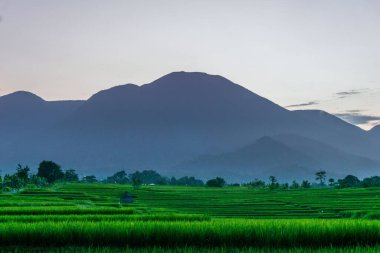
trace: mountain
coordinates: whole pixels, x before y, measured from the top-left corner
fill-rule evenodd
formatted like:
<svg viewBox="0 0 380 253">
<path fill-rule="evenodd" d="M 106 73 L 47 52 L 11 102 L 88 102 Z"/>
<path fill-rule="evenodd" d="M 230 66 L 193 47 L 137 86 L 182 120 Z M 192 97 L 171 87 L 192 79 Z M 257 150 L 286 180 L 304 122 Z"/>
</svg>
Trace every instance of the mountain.
<svg viewBox="0 0 380 253">
<path fill-rule="evenodd" d="M 40 147 L 41 137 L 45 132 L 50 130 L 53 126 L 75 111 L 84 102 L 80 101 L 57 101 L 51 102 L 47 101 L 29 92 L 21 91 L 0 97 L 0 137 L 1 141 L 0 146 L 0 170 L 7 171 L 16 164 L 23 161 L 28 163 L 33 161 L 33 153 L 37 150 L 44 152 L 43 147 Z"/>
<path fill-rule="evenodd" d="M 380 147 L 379 142 L 373 142 L 373 140 L 368 138 L 367 132 L 358 127 L 348 123 L 337 117 L 326 112 L 318 110 L 300 110 L 292 112 L 298 116 L 306 120 L 306 125 L 295 134 L 306 136 L 326 143 L 336 148 L 341 149 L 349 153 L 357 154 L 363 156 L 367 156 L 373 159 L 378 159 L 380 153 L 377 149 Z"/>
<path fill-rule="evenodd" d="M 70 114 L 79 107 L 84 101 L 58 101 L 50 102 L 46 101 L 31 92 L 20 91 L 0 97 L 0 118 L 1 120 L 0 129 L 2 133 L 12 131 L 13 131 L 20 135 L 20 131 L 34 131 L 36 127 L 41 130 L 49 128 Z"/>
<path fill-rule="evenodd" d="M 330 176 L 341 177 L 349 174 L 353 174 L 361 177 L 378 174 L 380 167 L 380 162 L 366 157 L 348 153 L 319 141 L 301 136 L 295 135 L 284 134 L 282 135 L 273 136 L 274 139 L 298 152 L 306 155 L 312 158 L 317 163 L 303 166 L 313 168 L 314 171 L 321 169 L 328 171 Z"/>
<path fill-rule="evenodd" d="M 121 169 L 131 170 L 155 169 L 164 174 L 171 175 L 178 173 L 178 165 L 206 154 L 211 156 L 230 153 L 250 144 L 264 136 L 271 136 L 277 147 L 283 145 L 290 149 L 288 157 L 308 156 L 274 139 L 278 135 L 295 135 L 316 140 L 342 152 L 376 160 L 379 156 L 380 144 L 369 137 L 366 132 L 327 113 L 319 111 L 290 111 L 220 76 L 196 72 L 173 72 L 143 86 L 131 84 L 122 85 L 98 92 L 86 101 L 64 101 L 48 102 L 30 93 L 20 92 L 0 97 L 0 138 L 7 140 L 0 143 L 0 169 L 13 168 L 18 162 L 35 166 L 42 160 L 47 159 L 56 161 L 66 168 L 74 168 L 85 174 L 89 173 L 105 176 Z M 236 175 L 253 174 L 250 172 L 233 170 Z M 183 171 L 183 175 L 191 175 L 194 171 Z M 268 157 L 272 157 L 270 149 L 266 149 Z"/>
<path fill-rule="evenodd" d="M 184 172 L 191 171 L 197 176 L 203 178 L 208 178 L 212 175 L 219 175 L 234 181 L 249 181 L 255 178 L 260 178 L 265 179 L 272 175 L 278 176 L 282 179 L 288 180 L 300 177 L 304 178 L 314 174 L 310 168 L 303 167 L 304 164 L 316 164 L 317 162 L 307 155 L 292 149 L 270 137 L 265 136 L 250 144 L 234 151 L 217 155 L 207 155 L 201 156 L 193 160 L 179 165 L 178 168 Z"/>
<path fill-rule="evenodd" d="M 178 167 L 184 171 L 192 171 L 199 177 L 207 178 L 214 174 L 219 175 L 239 181 L 248 181 L 254 178 L 262 178 L 267 179 L 270 175 L 274 175 L 278 177 L 282 180 L 288 181 L 306 179 L 312 180 L 315 172 L 322 169 L 328 171 L 328 176 L 333 177 L 343 177 L 348 174 L 353 174 L 359 176 L 364 176 L 368 173 L 376 173 L 380 168 L 380 162 L 375 161 L 367 158 L 349 154 L 325 144 L 305 137 L 294 135 L 279 135 L 271 137 L 262 137 L 253 143 L 231 152 L 217 155 L 209 155 L 201 156 L 191 161 L 182 164 Z"/>
<path fill-rule="evenodd" d="M 376 141 L 379 142 L 380 138 L 380 125 L 378 125 L 374 127 L 369 131 L 369 134 L 371 137 L 372 138 Z"/>
</svg>

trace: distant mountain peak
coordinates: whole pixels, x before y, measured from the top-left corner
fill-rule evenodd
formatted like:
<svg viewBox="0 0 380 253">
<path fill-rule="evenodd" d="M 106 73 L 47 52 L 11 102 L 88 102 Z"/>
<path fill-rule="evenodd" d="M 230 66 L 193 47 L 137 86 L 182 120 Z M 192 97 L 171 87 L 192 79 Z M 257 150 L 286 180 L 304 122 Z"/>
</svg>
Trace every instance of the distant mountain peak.
<svg viewBox="0 0 380 253">
<path fill-rule="evenodd" d="M 0 97 L 0 101 L 5 101 L 9 102 L 22 103 L 38 102 L 42 102 L 46 101 L 44 100 L 40 97 L 30 92 L 24 91 L 19 91 L 6 95 Z"/>
<path fill-rule="evenodd" d="M 163 76 L 152 82 L 143 86 L 159 86 L 182 87 L 186 86 L 187 87 L 199 87 L 207 85 L 205 84 L 212 85 L 219 85 L 217 86 L 229 85 L 244 88 L 237 84 L 236 84 L 229 80 L 219 75 L 213 75 L 202 72 L 191 72 L 179 71 L 177 72 L 172 72 Z"/>
</svg>

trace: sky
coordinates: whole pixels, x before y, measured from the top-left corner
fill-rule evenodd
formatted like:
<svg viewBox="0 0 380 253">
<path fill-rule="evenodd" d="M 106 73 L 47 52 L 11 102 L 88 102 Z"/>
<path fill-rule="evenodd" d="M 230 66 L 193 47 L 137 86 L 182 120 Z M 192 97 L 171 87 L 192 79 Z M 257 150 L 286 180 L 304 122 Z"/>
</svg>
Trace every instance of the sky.
<svg viewBox="0 0 380 253">
<path fill-rule="evenodd" d="M 31 91 L 47 100 L 86 99 L 100 90 L 127 83 L 142 85 L 173 71 L 197 71 L 221 75 L 290 110 L 307 109 L 320 109 L 336 115 L 365 129 L 369 129 L 380 122 L 380 0 L 321 0 L 315 1 L 293 0 L 236 0 L 232 1 L 214 0 L 171 1 L 157 0 L 146 1 L 110 0 L 0 0 L 0 96 L 19 90 Z"/>
</svg>

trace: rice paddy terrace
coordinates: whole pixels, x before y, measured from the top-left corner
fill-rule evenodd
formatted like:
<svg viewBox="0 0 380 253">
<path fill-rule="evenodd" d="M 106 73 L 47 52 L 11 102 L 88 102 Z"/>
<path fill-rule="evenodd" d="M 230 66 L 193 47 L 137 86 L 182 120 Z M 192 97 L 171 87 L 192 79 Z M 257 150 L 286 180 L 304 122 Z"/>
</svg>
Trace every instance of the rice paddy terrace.
<svg viewBox="0 0 380 253">
<path fill-rule="evenodd" d="M 78 183 L 57 185 L 50 189 L 27 189 L 17 193 L 4 193 L 0 195 L 0 249 L 5 251 L 46 250 L 63 252 L 62 247 L 69 251 L 81 252 L 88 251 L 111 252 L 116 251 L 129 252 L 317 252 L 340 252 L 349 250 L 353 252 L 374 252 L 380 250 L 380 221 L 375 220 L 380 218 L 380 188 L 278 190 L 272 191 L 265 189 L 249 189 L 245 187 L 208 188 L 203 187 L 145 186 L 137 190 L 128 185 L 94 184 L 85 184 Z M 127 192 L 132 199 L 131 203 L 120 203 L 120 197 Z"/>
<path fill-rule="evenodd" d="M 133 203 L 125 206 L 159 212 L 171 212 L 193 214 L 204 214 L 214 217 L 275 218 L 341 218 L 355 212 L 368 213 L 380 211 L 380 188 L 334 189 L 279 190 L 271 191 L 265 189 L 249 189 L 245 187 L 234 187 L 220 188 L 157 186 L 144 187 L 134 192 L 130 186 L 100 185 L 68 184 L 63 186 L 56 192 L 49 193 L 53 197 L 55 193 L 60 198 L 86 200 L 97 206 L 118 206 L 119 198 L 124 192 L 131 192 L 134 197 Z"/>
</svg>

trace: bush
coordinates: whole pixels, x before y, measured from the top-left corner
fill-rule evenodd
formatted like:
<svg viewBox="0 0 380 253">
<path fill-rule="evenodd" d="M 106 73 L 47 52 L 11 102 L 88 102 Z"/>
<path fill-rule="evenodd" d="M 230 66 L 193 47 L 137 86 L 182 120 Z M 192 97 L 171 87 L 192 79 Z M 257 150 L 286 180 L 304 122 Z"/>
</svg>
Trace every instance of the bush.
<svg viewBox="0 0 380 253">
<path fill-rule="evenodd" d="M 226 182 L 225 181 L 223 178 L 217 177 L 218 178 L 212 179 L 207 181 L 206 185 L 209 187 L 221 187 L 225 186 Z"/>
</svg>

